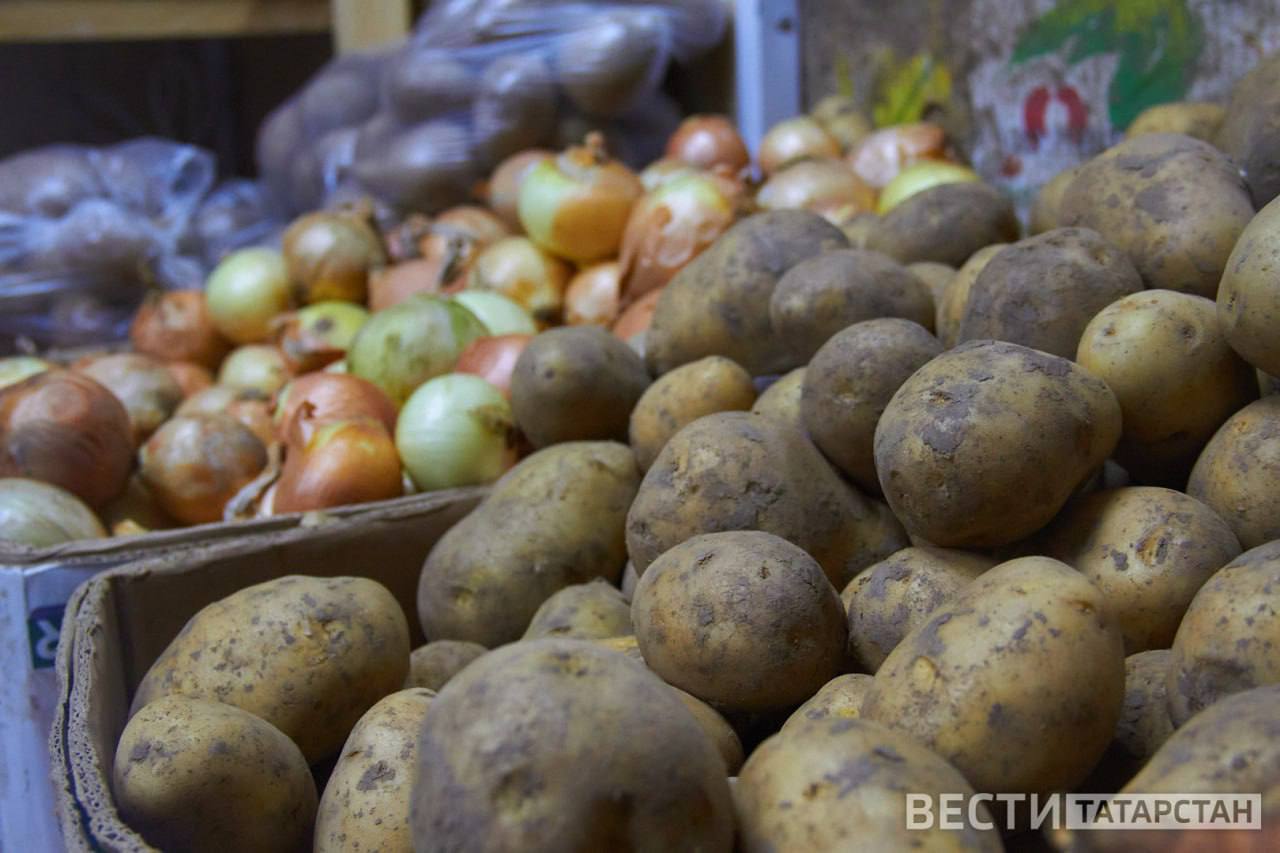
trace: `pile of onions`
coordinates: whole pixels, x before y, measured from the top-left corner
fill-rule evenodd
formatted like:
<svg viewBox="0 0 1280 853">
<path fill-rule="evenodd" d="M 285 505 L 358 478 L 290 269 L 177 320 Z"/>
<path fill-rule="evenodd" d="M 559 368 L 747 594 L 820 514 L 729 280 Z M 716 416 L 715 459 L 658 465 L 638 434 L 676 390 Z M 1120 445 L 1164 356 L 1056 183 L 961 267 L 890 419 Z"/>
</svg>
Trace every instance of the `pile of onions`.
<svg viewBox="0 0 1280 853">
<path fill-rule="evenodd" d="M 254 390 L 267 397 L 277 392 L 292 377 L 292 371 L 283 353 L 278 347 L 262 344 L 252 344 L 239 347 L 231 352 L 224 361 L 218 375 L 218 384 L 236 388 Z"/>
<path fill-rule="evenodd" d="M 526 334 L 514 334 L 479 338 L 472 342 L 459 357 L 454 372 L 478 376 L 497 388 L 509 399 L 511 380 L 517 359 L 534 336 Z"/>
<path fill-rule="evenodd" d="M 570 325 L 597 325 L 608 327 L 616 320 L 620 311 L 622 296 L 622 265 L 614 260 L 586 267 L 570 281 L 565 296 L 565 322 Z"/>
<path fill-rule="evenodd" d="M 938 126 L 927 123 L 916 123 L 888 127 L 870 134 L 850 157 L 850 162 L 856 174 L 868 185 L 878 190 L 887 186 L 900 171 L 907 166 L 924 159 L 944 159 L 946 140 L 945 132 Z"/>
<path fill-rule="evenodd" d="M 666 285 L 679 270 L 709 246 L 732 225 L 736 218 L 737 185 L 709 174 L 692 174 L 673 179 L 643 197 L 634 208 L 623 237 L 620 258 L 624 304 Z"/>
<path fill-rule="evenodd" d="M 750 164 L 750 156 L 745 144 L 732 122 L 723 115 L 693 115 L 683 120 L 667 142 L 665 157 L 680 161 L 708 170 L 721 165 L 736 173 Z"/>
<path fill-rule="evenodd" d="M 563 261 L 543 250 L 529 239 L 521 237 L 511 237 L 499 241 L 482 252 L 473 265 L 467 280 L 467 289 L 493 291 L 505 295 L 528 311 L 541 328 L 558 322 L 562 316 L 565 291 L 573 269 Z"/>
<path fill-rule="evenodd" d="M 441 256 L 410 259 L 384 268 L 372 274 L 369 284 L 369 307 L 375 313 L 399 304 L 414 295 L 433 295 L 443 292 L 445 278 L 451 268 L 449 258 Z"/>
<path fill-rule="evenodd" d="M 771 176 L 759 190 L 756 199 L 757 205 L 764 210 L 803 209 L 823 214 L 829 214 L 839 210 L 846 214 L 851 210 L 861 212 L 874 210 L 876 193 L 860 179 L 845 162 L 837 159 L 812 159 L 794 163 Z"/>
<path fill-rule="evenodd" d="M 533 318 L 525 308 L 511 299 L 497 292 L 481 290 L 463 290 L 452 298 L 466 307 L 482 322 L 491 335 L 524 334 L 535 334 L 538 330 Z"/>
<path fill-rule="evenodd" d="M 130 478 L 124 491 L 101 510 L 101 520 L 112 536 L 134 535 L 155 530 L 167 529 L 174 526 L 173 520 L 161 509 L 154 496 L 137 474 Z"/>
<path fill-rule="evenodd" d="M 651 324 L 656 307 L 663 288 L 649 292 L 629 306 L 620 316 L 612 329 L 613 334 L 634 346 L 637 338 L 646 332 Z"/>
<path fill-rule="evenodd" d="M 73 541 L 106 537 L 107 531 L 92 510 L 73 494 L 57 486 L 36 480 L 21 478 L 2 478 L 0 482 L 0 539 L 38 548 L 47 547 Z"/>
<path fill-rule="evenodd" d="M 382 423 L 389 433 L 394 430 L 396 419 L 396 408 L 388 397 L 374 384 L 358 377 L 344 374 L 312 373 L 293 380 L 282 389 L 277 397 L 271 419 L 277 438 L 292 444 L 305 444 L 304 425 L 360 419 L 371 419 Z M 305 413 L 305 422 L 299 417 L 299 413 Z"/>
<path fill-rule="evenodd" d="M 648 165 L 640 172 L 639 177 L 645 192 L 651 192 L 671 180 L 692 174 L 699 174 L 705 171 L 683 161 L 670 158 L 662 158 Z"/>
<path fill-rule="evenodd" d="M 214 376 L 209 369 L 201 365 L 190 362 L 177 361 L 166 364 L 166 368 L 182 390 L 184 400 L 208 388 L 214 384 Z"/>
<path fill-rule="evenodd" d="M 824 98 L 814 107 L 811 114 L 837 141 L 844 152 L 849 152 L 858 146 L 874 129 L 870 121 L 863 115 L 854 99 L 839 95 L 831 95 Z"/>
<path fill-rule="evenodd" d="M 839 144 L 813 117 L 799 116 L 778 123 L 771 127 L 761 141 L 759 156 L 760 167 L 766 176 L 771 175 L 787 165 L 796 161 L 809 158 L 837 158 L 841 153 Z"/>
<path fill-rule="evenodd" d="M 590 133 L 584 145 L 569 148 L 554 159 L 541 161 L 526 175 L 519 194 L 518 215 L 524 230 L 534 242 L 556 255 L 583 264 L 604 259 L 617 253 L 631 208 L 644 191 L 637 176 L 620 162 L 610 159 L 605 151 L 602 134 Z"/>
<path fill-rule="evenodd" d="M 267 446 L 277 439 L 271 416 L 271 408 L 267 397 L 253 389 L 235 388 L 223 385 L 215 385 L 191 396 L 175 412 L 176 416 L 223 413 L 229 415 L 246 427 Z"/>
<path fill-rule="evenodd" d="M 271 335 L 274 319 L 290 308 L 290 280 L 284 259 L 279 252 L 265 248 L 249 248 L 233 252 L 221 261 L 208 278 L 205 293 L 209 312 L 217 331 L 236 344 L 247 344 L 267 340 Z"/>
<path fill-rule="evenodd" d="M 292 373 L 304 373 L 318 370 L 343 357 L 359 330 L 369 318 L 369 312 L 361 306 L 342 301 L 327 301 L 314 304 L 281 318 L 279 325 L 279 348 Z"/>
<path fill-rule="evenodd" d="M 403 493 L 401 463 L 388 429 L 378 420 L 366 418 L 326 422 L 303 428 L 298 433 L 307 435 L 305 442 L 290 445 L 271 499 L 271 510 L 276 513 L 302 512 L 396 497 Z"/>
<path fill-rule="evenodd" d="M 541 162 L 555 157 L 554 152 L 544 149 L 528 149 L 512 155 L 501 162 L 494 171 L 490 179 L 487 193 L 489 205 L 498 216 L 511 228 L 519 227 L 518 207 L 519 195 L 524 179 L 531 170 Z"/>
<path fill-rule="evenodd" d="M 288 275 L 292 281 L 296 300 L 304 305 L 333 300 L 363 303 L 366 299 L 369 271 L 385 264 L 386 258 L 379 236 L 367 223 L 353 214 L 321 211 L 305 215 L 294 221 L 285 232 L 282 239 L 282 249 Z"/>
<path fill-rule="evenodd" d="M 190 362 L 212 370 L 217 367 L 232 345 L 216 328 L 203 291 L 171 291 L 149 295 L 137 312 L 130 327 L 130 341 L 135 351 L 166 362 L 177 361 Z"/>
<path fill-rule="evenodd" d="M 143 446 L 140 452 L 140 477 L 164 512 L 183 524 L 197 524 L 222 520 L 225 505 L 267 465 L 267 451 L 262 442 L 246 427 L 230 415 L 214 413 L 177 416 L 165 423 Z"/>
<path fill-rule="evenodd" d="M 54 366 L 49 362 L 33 356 L 11 356 L 0 359 L 0 389 L 10 386 L 49 369 Z"/>
<path fill-rule="evenodd" d="M 395 443 L 403 464 L 416 486 L 423 491 L 486 483 L 495 480 L 516 461 L 514 421 L 508 401 L 498 389 L 478 376 L 456 373 L 435 378 L 417 389 L 401 410 L 395 432 Z"/>
<path fill-rule="evenodd" d="M 132 466 L 135 446 L 129 416 L 121 402 L 101 384 L 73 370 L 51 369 L 0 390 L 0 476 L 32 478 L 60 486 L 86 502 L 91 507 L 101 507 L 122 491 Z"/>
<path fill-rule="evenodd" d="M 431 224 L 420 243 L 422 254 L 428 255 L 433 245 L 449 237 L 461 237 L 481 249 L 511 235 L 511 228 L 497 215 L 486 208 L 474 205 L 460 205 L 441 212 Z"/>
<path fill-rule="evenodd" d="M 476 338 L 486 336 L 489 332 L 475 315 L 454 300 L 440 297 L 416 295 L 393 307 L 374 314 L 357 335 L 348 351 L 346 360 L 350 373 L 370 381 L 383 390 L 394 403 L 400 404 L 423 382 L 452 370 L 462 350 Z"/>
<path fill-rule="evenodd" d="M 79 371 L 103 385 L 123 404 L 129 418 L 135 446 L 140 445 L 166 420 L 171 416 L 184 399 L 183 389 L 167 366 L 149 356 L 133 353 L 122 353 L 97 357 L 78 367 Z"/>
<path fill-rule="evenodd" d="M 945 161 L 925 160 L 913 164 L 903 169 L 885 186 L 880 195 L 876 212 L 882 216 L 913 195 L 936 186 L 945 184 L 978 182 L 981 180 L 978 174 L 966 166 Z"/>
</svg>

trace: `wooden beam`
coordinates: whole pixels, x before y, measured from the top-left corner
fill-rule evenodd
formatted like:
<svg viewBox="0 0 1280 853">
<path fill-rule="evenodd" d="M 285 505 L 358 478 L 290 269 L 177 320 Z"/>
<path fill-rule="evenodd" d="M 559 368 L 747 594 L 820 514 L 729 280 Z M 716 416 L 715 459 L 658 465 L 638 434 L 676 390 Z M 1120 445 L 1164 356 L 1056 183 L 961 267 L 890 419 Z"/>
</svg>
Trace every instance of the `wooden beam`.
<svg viewBox="0 0 1280 853">
<path fill-rule="evenodd" d="M 411 0 L 331 0 L 335 47 L 337 53 L 342 54 L 380 47 L 404 38 L 409 32 L 412 22 Z"/>
<path fill-rule="evenodd" d="M 332 19 L 328 0 L 0 0 L 0 41 L 23 42 L 218 37 L 299 33 L 322 33 L 330 30 Z"/>
</svg>

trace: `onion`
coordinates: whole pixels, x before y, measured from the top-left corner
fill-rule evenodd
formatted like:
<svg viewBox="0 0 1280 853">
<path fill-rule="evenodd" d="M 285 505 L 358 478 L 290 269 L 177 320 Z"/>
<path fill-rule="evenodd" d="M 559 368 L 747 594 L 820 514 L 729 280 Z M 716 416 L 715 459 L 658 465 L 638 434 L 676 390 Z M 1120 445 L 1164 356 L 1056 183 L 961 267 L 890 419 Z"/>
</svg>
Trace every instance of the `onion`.
<svg viewBox="0 0 1280 853">
<path fill-rule="evenodd" d="M 565 295 L 565 323 L 572 325 L 597 325 L 608 327 L 618 318 L 621 304 L 621 264 L 615 261 L 609 261 L 585 268 L 571 279 Z"/>
<path fill-rule="evenodd" d="M 425 491 L 485 483 L 495 480 L 515 462 L 514 441 L 514 423 L 508 401 L 496 387 L 476 376 L 456 373 L 435 378 L 417 389 L 402 409 L 395 429 L 395 443 L 405 468 L 418 488 Z"/>
<path fill-rule="evenodd" d="M 123 489 L 133 462 L 134 446 L 129 418 L 123 404 L 101 384 L 78 372 L 54 368 L 0 390 L 0 477 L 24 477 L 46 481 L 70 491 L 92 507 L 101 507 Z"/>
<path fill-rule="evenodd" d="M 323 372 L 333 374 L 345 374 L 349 373 L 349 369 L 345 357 L 328 365 L 323 370 Z"/>
<path fill-rule="evenodd" d="M 534 336 L 526 334 L 515 334 L 477 338 L 459 356 L 454 372 L 478 376 L 500 390 L 509 399 L 511 380 L 517 359 Z"/>
<path fill-rule="evenodd" d="M 659 288 L 646 294 L 626 308 L 613 326 L 612 331 L 614 335 L 626 341 L 630 342 L 638 335 L 647 331 L 651 323 L 657 303 L 663 288 Z"/>
<path fill-rule="evenodd" d="M 215 413 L 177 416 L 158 429 L 143 446 L 140 453 L 140 476 L 162 509 L 176 520 L 188 524 L 208 523 L 221 520 L 225 504 L 243 487 L 255 478 L 267 463 L 267 451 L 262 442 L 246 427 L 230 415 Z"/>
<path fill-rule="evenodd" d="M 490 179 L 487 193 L 489 205 L 498 216 L 512 228 L 520 227 L 517 208 L 520 190 L 524 179 L 530 170 L 541 162 L 556 157 L 553 151 L 535 148 L 521 151 L 508 157 L 497 166 Z"/>
<path fill-rule="evenodd" d="M 732 122 L 723 115 L 696 115 L 686 118 L 668 140 L 665 156 L 708 170 L 718 166 L 726 166 L 735 173 L 750 165 L 750 157 L 744 142 Z"/>
<path fill-rule="evenodd" d="M 380 270 L 371 277 L 369 287 L 369 308 L 376 313 L 399 304 L 411 296 L 420 294 L 429 295 L 442 293 L 447 262 L 445 258 L 419 258 L 391 265 Z"/>
<path fill-rule="evenodd" d="M 173 521 L 162 509 L 149 489 L 137 474 L 130 478 L 124 491 L 100 512 L 103 523 L 113 536 L 134 535 L 155 530 L 169 529 L 175 526 Z"/>
<path fill-rule="evenodd" d="M 726 193 L 725 188 L 733 185 L 706 174 L 684 176 L 672 180 L 642 198 L 633 209 L 623 239 L 620 259 L 624 303 L 628 303 L 651 291 L 665 286 L 677 272 L 712 243 L 733 224 L 736 217 L 736 197 Z"/>
<path fill-rule="evenodd" d="M 276 431 L 272 422 L 270 405 L 267 398 L 258 390 L 243 388 L 235 388 L 223 385 L 215 385 L 188 398 L 176 411 L 175 416 L 221 413 L 228 414 L 247 428 L 267 446 L 276 440 Z"/>
<path fill-rule="evenodd" d="M 571 267 L 563 261 L 544 251 L 527 238 L 511 237 L 500 241 L 482 252 L 472 268 L 467 281 L 467 289 L 493 291 L 503 294 L 528 310 L 541 328 L 558 323 L 562 315 L 565 290 L 572 273 Z"/>
<path fill-rule="evenodd" d="M 541 161 L 526 176 L 520 191 L 518 209 L 519 219 L 529 237 L 540 246 L 557 255 L 579 263 L 587 263 L 614 255 L 618 250 L 630 210 L 644 190 L 636 175 L 619 162 L 609 158 L 604 150 L 602 135 L 592 132 L 584 145 L 569 148 L 554 159 Z"/>
<path fill-rule="evenodd" d="M 841 155 L 839 144 L 816 120 L 807 116 L 799 116 L 776 123 L 762 138 L 759 154 L 760 167 L 766 176 L 771 175 L 788 164 L 805 158 L 834 158 Z"/>
<path fill-rule="evenodd" d="M 497 292 L 478 290 L 465 290 L 453 296 L 454 300 L 462 304 L 482 322 L 491 335 L 522 334 L 535 334 L 538 330 L 533 318 L 525 308 L 508 297 Z"/>
<path fill-rule="evenodd" d="M 154 292 L 149 295 L 137 312 L 129 330 L 130 340 L 134 350 L 162 361 L 188 361 L 215 370 L 232 345 L 216 328 L 203 291 L 173 291 L 163 293 Z"/>
<path fill-rule="evenodd" d="M 107 537 L 107 531 L 91 509 L 72 493 L 55 485 L 36 480 L 21 478 L 0 478 L 0 539 L 38 548 L 42 548 L 78 540 Z"/>
<path fill-rule="evenodd" d="M 764 210 L 804 209 L 819 213 L 828 213 L 844 208 L 851 208 L 861 211 L 874 210 L 875 194 L 843 161 L 832 159 L 818 159 L 797 162 L 772 175 L 760 189 L 756 198 L 757 205 Z"/>
<path fill-rule="evenodd" d="M 395 444 L 385 426 L 377 420 L 355 419 L 326 423 L 315 427 L 304 444 L 290 447 L 275 491 L 272 510 L 276 513 L 300 512 L 397 497 L 402 494 L 401 467 Z"/>
<path fill-rule="evenodd" d="M 165 367 L 181 388 L 184 400 L 214 385 L 214 376 L 209 369 L 201 365 L 189 362 L 178 361 L 167 363 Z"/>
<path fill-rule="evenodd" d="M 463 237 L 482 248 L 511 235 L 511 230 L 506 223 L 493 212 L 483 207 L 472 205 L 461 205 L 449 209 L 439 214 L 431 225 L 430 232 L 423 240 L 429 244 L 433 237 L 450 234 Z M 423 254 L 428 254 L 424 247 Z"/>
<path fill-rule="evenodd" d="M 267 340 L 271 335 L 273 319 L 290 308 L 290 283 L 284 259 L 279 252 L 264 248 L 250 248 L 233 252 L 221 261 L 211 274 L 206 284 L 206 297 L 209 311 L 217 331 L 235 343 L 244 344 Z"/>
<path fill-rule="evenodd" d="M 179 383 L 165 365 L 145 355 L 124 353 L 97 357 L 77 369 L 105 387 L 124 405 L 130 421 L 135 446 L 139 445 L 166 420 L 183 401 L 185 395 Z"/>
<path fill-rule="evenodd" d="M 451 371 L 460 353 L 471 341 L 488 333 L 481 321 L 460 303 L 441 297 L 416 295 L 396 306 L 374 314 L 357 335 L 346 357 L 350 373 L 372 382 L 383 390 L 395 404 L 401 404 L 416 387 L 431 378 Z"/>
<path fill-rule="evenodd" d="M 307 305 L 320 302 L 338 300 L 362 303 L 366 300 L 369 271 L 385 264 L 386 258 L 379 236 L 368 224 L 352 214 L 328 212 L 315 212 L 295 220 L 284 233 L 282 240 L 283 254 L 288 274 L 292 281 L 296 301 Z"/>
<path fill-rule="evenodd" d="M 33 356 L 11 356 L 0 359 L 0 389 L 10 386 L 47 370 L 54 366 L 49 362 Z"/>
<path fill-rule="evenodd" d="M 289 382 L 277 396 L 271 418 L 276 437 L 290 444 L 305 444 L 305 438 L 298 429 L 298 414 L 303 411 L 312 423 L 323 423 L 364 418 L 371 418 L 384 424 L 390 434 L 396 422 L 396 408 L 389 398 L 373 383 L 355 376 L 324 373 L 312 373 Z"/>
<path fill-rule="evenodd" d="M 639 176 L 642 186 L 646 192 L 651 192 L 669 181 L 692 174 L 703 174 L 704 170 L 677 159 L 663 158 L 650 164 L 641 171 Z"/>
<path fill-rule="evenodd" d="M 888 127 L 870 134 L 850 157 L 850 162 L 856 174 L 868 185 L 878 190 L 886 186 L 904 167 L 923 159 L 943 159 L 946 140 L 945 132 L 938 126 L 926 122 Z"/>
<path fill-rule="evenodd" d="M 829 95 L 820 100 L 811 112 L 812 116 L 835 138 L 845 152 L 850 151 L 873 131 L 873 125 L 862 113 L 856 100 L 850 97 L 839 95 Z"/>
<path fill-rule="evenodd" d="M 224 361 L 218 375 L 218 384 L 257 391 L 269 398 L 286 383 L 293 374 L 283 353 L 278 347 L 262 344 L 250 344 L 235 349 Z"/>
<path fill-rule="evenodd" d="M 310 305 L 282 318 L 279 327 L 279 347 L 291 371 L 295 373 L 303 373 L 318 370 L 343 357 L 356 334 L 370 316 L 367 310 L 350 302 L 328 301 Z"/>
<path fill-rule="evenodd" d="M 981 180 L 978 174 L 966 166 L 943 161 L 926 160 L 912 164 L 903 169 L 885 186 L 880 195 L 877 207 L 877 213 L 883 216 L 890 210 L 913 195 L 935 186 L 953 183 L 978 182 Z"/>
</svg>

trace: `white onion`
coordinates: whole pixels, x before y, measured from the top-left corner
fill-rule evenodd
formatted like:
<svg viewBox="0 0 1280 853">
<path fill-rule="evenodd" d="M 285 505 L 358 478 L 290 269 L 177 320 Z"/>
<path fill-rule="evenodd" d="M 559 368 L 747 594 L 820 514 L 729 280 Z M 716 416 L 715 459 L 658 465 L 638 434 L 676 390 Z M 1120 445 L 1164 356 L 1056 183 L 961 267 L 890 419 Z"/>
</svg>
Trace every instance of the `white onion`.
<svg viewBox="0 0 1280 853">
<path fill-rule="evenodd" d="M 25 478 L 2 478 L 0 482 L 0 539 L 13 541 L 33 547 L 47 547 L 71 541 L 104 537 L 108 534 L 100 521 L 85 503 L 68 491 L 52 484 Z"/>
<path fill-rule="evenodd" d="M 483 379 L 467 374 L 451 373 L 431 379 L 414 391 L 401 410 L 396 427 L 395 443 L 403 464 L 418 489 L 425 491 L 486 483 L 495 480 L 515 462 L 514 423 L 509 404 L 501 392 Z"/>
<path fill-rule="evenodd" d="M 11 356 L 0 359 L 0 388 L 15 384 L 31 376 L 48 370 L 52 365 L 45 360 L 32 356 Z"/>
<path fill-rule="evenodd" d="M 502 294 L 489 291 L 463 290 L 452 298 L 471 311 L 485 326 L 493 337 L 510 334 L 536 334 L 538 330 L 532 316 L 524 307 Z"/>
</svg>

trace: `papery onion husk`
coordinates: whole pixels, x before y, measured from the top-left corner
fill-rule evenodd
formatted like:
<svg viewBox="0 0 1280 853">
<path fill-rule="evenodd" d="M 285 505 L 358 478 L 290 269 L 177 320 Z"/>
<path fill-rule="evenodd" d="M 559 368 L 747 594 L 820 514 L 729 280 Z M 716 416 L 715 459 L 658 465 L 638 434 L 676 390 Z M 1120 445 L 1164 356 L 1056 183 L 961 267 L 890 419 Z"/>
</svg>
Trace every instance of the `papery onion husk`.
<svg viewBox="0 0 1280 853">
<path fill-rule="evenodd" d="M 252 344 L 239 347 L 226 357 L 219 371 L 217 384 L 257 391 L 268 398 L 276 392 L 294 375 L 283 353 L 278 347 L 264 344 Z"/>
<path fill-rule="evenodd" d="M 10 386 L 54 367 L 53 363 L 33 356 L 18 355 L 0 358 L 0 389 Z"/>
<path fill-rule="evenodd" d="M 402 463 L 419 489 L 426 491 L 486 483 L 495 480 L 515 462 L 514 423 L 509 403 L 499 389 L 477 376 L 456 373 L 435 378 L 417 389 L 402 409 L 396 426 L 395 439 Z"/>
<path fill-rule="evenodd" d="M 291 371 L 298 374 L 319 370 L 344 356 L 356 334 L 370 316 L 367 310 L 350 302 L 326 301 L 307 306 L 294 313 L 286 315 L 279 319 L 278 345 Z"/>
<path fill-rule="evenodd" d="M 170 529 L 177 525 L 163 510 L 139 475 L 135 473 L 129 480 L 124 491 L 101 510 L 101 520 L 112 536 L 135 535 L 156 530 Z"/>
<path fill-rule="evenodd" d="M 493 210 L 511 229 L 521 228 L 518 213 L 518 202 L 520 189 L 529 171 L 541 162 L 555 157 L 555 153 L 549 150 L 535 148 L 521 151 L 508 157 L 499 164 L 490 177 L 487 192 L 488 203 Z"/>
<path fill-rule="evenodd" d="M 447 258 L 416 258 L 385 267 L 371 277 L 369 288 L 369 309 L 376 313 L 397 305 L 414 295 L 434 295 L 441 294 L 448 269 Z"/>
<path fill-rule="evenodd" d="M 372 419 L 356 419 L 323 423 L 311 429 L 305 444 L 288 446 L 284 464 L 275 488 L 273 512 L 278 513 L 302 512 L 392 498 L 402 495 L 401 466 L 394 442 L 383 423 Z"/>
<path fill-rule="evenodd" d="M 246 427 L 266 445 L 276 440 L 275 429 L 271 419 L 270 399 L 259 390 L 248 388 L 237 388 L 216 384 L 191 396 L 178 407 L 175 416 L 218 413 L 228 414 Z"/>
<path fill-rule="evenodd" d="M 608 327 L 616 320 L 621 310 L 622 292 L 621 264 L 616 261 L 608 261 L 590 266 L 577 273 L 570 282 L 565 294 L 565 322 L 569 325 L 596 325 Z"/>
<path fill-rule="evenodd" d="M 683 120 L 667 142 L 665 156 L 708 170 L 721 166 L 729 167 L 734 173 L 750 165 L 750 155 L 742 138 L 731 121 L 723 115 L 693 115 Z"/>
<path fill-rule="evenodd" d="M 184 400 L 212 386 L 215 381 L 214 374 L 207 368 L 196 363 L 179 361 L 166 363 L 165 367 L 178 384 L 182 391 Z"/>
<path fill-rule="evenodd" d="M 382 390 L 372 383 L 356 376 L 320 372 L 308 374 L 291 381 L 277 395 L 271 417 L 273 428 L 278 439 L 291 444 L 306 443 L 298 413 L 304 413 L 308 424 L 327 423 L 336 421 L 371 418 L 384 424 L 389 433 L 394 430 L 397 414 L 395 406 Z"/>
<path fill-rule="evenodd" d="M 528 310 L 541 329 L 556 324 L 562 318 L 564 295 L 573 270 L 568 264 L 542 249 L 530 240 L 522 237 L 512 237 L 499 241 L 482 252 L 472 267 L 467 280 L 467 289 L 494 291 L 505 295 Z"/>
<path fill-rule="evenodd" d="M 871 211 L 875 207 L 876 193 L 860 179 L 845 162 L 837 159 L 811 159 L 794 163 L 772 175 L 757 193 L 756 203 L 762 210 L 803 209 L 826 215 L 839 210 Z"/>
<path fill-rule="evenodd" d="M 37 480 L 22 478 L 0 478 L 0 540 L 17 543 L 35 548 L 43 548 L 74 541 L 107 537 L 107 531 L 91 509 L 75 495 L 60 487 Z"/>
<path fill-rule="evenodd" d="M 668 182 L 692 174 L 703 174 L 705 170 L 680 160 L 669 158 L 662 158 L 646 166 L 638 175 L 645 192 L 651 192 Z"/>
<path fill-rule="evenodd" d="M 768 130 L 761 141 L 759 152 L 759 162 L 761 169 L 766 176 L 771 175 L 791 163 L 808 158 L 835 158 L 841 155 L 839 143 L 813 118 L 806 116 L 798 116 L 777 123 Z"/>
<path fill-rule="evenodd" d="M 479 290 L 462 290 L 451 298 L 464 305 L 484 324 L 490 335 L 525 334 L 536 334 L 538 328 L 531 314 L 521 305 L 503 294 L 491 291 Z"/>
<path fill-rule="evenodd" d="M 267 463 L 267 448 L 250 430 L 230 415 L 216 413 L 176 416 L 158 429 L 143 446 L 139 454 L 141 479 L 167 514 L 186 525 L 221 521 L 225 504 L 260 473 Z"/>
<path fill-rule="evenodd" d="M 79 371 L 103 385 L 123 404 L 130 420 L 134 445 L 139 445 L 167 419 L 183 401 L 185 396 L 177 380 L 164 364 L 148 356 L 134 353 L 120 353 L 99 356 L 77 367 Z"/>
<path fill-rule="evenodd" d="M 294 221 L 285 232 L 282 239 L 283 254 L 296 302 L 306 305 L 335 300 L 363 303 L 366 298 L 369 272 L 385 264 L 386 258 L 379 236 L 368 224 L 353 213 L 321 211 L 305 215 Z"/>
<path fill-rule="evenodd" d="M 205 293 L 198 291 L 172 291 L 163 293 L 152 292 L 139 308 L 130 327 L 130 341 L 135 351 L 165 361 L 185 361 L 195 363 L 211 370 L 216 369 L 233 344 L 217 330 L 207 304 Z"/>
<path fill-rule="evenodd" d="M 665 288 L 660 288 L 644 295 L 625 309 L 614 324 L 611 330 L 615 336 L 629 342 L 638 335 L 647 331 L 651 324 L 654 312 L 659 298 Z"/>
<path fill-rule="evenodd" d="M 866 184 L 878 190 L 886 186 L 905 167 L 924 159 L 945 159 L 946 134 L 941 127 L 923 122 L 886 127 L 871 134 L 849 156 L 849 161 L 855 172 Z"/>
<path fill-rule="evenodd" d="M 231 253 L 221 261 L 207 279 L 205 294 L 209 312 L 216 330 L 233 343 L 245 344 L 269 340 L 275 318 L 290 309 L 290 281 L 283 256 L 275 250 L 264 248 L 248 248 Z"/>
<path fill-rule="evenodd" d="M 534 336 L 527 334 L 513 334 L 478 338 L 465 349 L 458 359 L 455 372 L 478 376 L 497 388 L 509 399 L 512 374 L 519 356 Z"/>
</svg>

